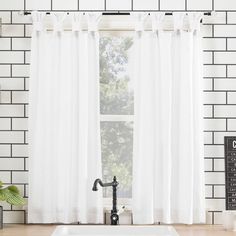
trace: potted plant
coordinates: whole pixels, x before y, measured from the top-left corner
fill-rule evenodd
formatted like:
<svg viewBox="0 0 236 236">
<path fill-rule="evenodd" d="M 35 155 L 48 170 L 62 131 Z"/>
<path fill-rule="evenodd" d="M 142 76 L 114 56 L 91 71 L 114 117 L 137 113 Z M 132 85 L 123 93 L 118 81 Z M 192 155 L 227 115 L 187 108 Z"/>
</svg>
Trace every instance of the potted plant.
<svg viewBox="0 0 236 236">
<path fill-rule="evenodd" d="M 16 186 L 12 185 L 5 187 L 4 187 L 2 182 L 0 180 L 0 202 L 2 201 L 6 201 L 8 203 L 12 205 L 17 205 L 17 206 L 26 204 L 24 199 L 20 194 L 18 188 Z M 0 207 L 0 229 L 4 228 L 3 227 L 3 209 L 1 205 Z"/>
</svg>

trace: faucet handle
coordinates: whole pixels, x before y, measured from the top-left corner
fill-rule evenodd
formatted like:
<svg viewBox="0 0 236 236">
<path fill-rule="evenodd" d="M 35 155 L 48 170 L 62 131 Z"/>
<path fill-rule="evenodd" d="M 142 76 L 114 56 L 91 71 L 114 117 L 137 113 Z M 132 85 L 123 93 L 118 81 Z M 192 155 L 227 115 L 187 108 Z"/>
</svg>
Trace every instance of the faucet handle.
<svg viewBox="0 0 236 236">
<path fill-rule="evenodd" d="M 122 214 L 125 210 L 125 206 L 122 206 L 121 209 L 118 210 L 117 215 L 118 215 Z"/>
<path fill-rule="evenodd" d="M 119 181 L 118 183 L 117 180 L 116 176 L 113 177 L 113 183 L 112 181 L 113 186 L 118 186 L 119 185 Z"/>
</svg>

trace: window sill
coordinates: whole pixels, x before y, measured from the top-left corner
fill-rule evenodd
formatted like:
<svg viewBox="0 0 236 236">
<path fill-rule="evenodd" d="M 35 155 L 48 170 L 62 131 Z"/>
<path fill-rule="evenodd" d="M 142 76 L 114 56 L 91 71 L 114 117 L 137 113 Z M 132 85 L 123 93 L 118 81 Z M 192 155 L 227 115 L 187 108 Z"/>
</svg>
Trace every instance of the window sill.
<svg viewBox="0 0 236 236">
<path fill-rule="evenodd" d="M 129 206 L 125 205 L 118 205 L 117 207 L 118 211 L 124 206 L 125 206 L 124 212 L 129 213 L 133 212 L 132 211 L 132 210 L 131 206 L 127 205 Z M 110 212 L 112 208 L 113 207 L 109 205 L 105 205 L 104 208 L 103 207 L 105 213 L 110 213 Z"/>
</svg>

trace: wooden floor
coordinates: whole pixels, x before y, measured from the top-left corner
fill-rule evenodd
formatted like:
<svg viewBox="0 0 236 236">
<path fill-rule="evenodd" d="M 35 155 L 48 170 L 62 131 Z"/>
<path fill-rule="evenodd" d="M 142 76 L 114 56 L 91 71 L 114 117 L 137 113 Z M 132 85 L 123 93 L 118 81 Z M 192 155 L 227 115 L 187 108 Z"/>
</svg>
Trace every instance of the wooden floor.
<svg viewBox="0 0 236 236">
<path fill-rule="evenodd" d="M 0 231 L 0 236 L 50 236 L 55 228 L 57 226 L 47 225 L 22 225 L 11 224 L 7 225 L 4 225 L 4 229 Z M 212 226 L 208 225 L 200 226 L 183 226 L 177 225 L 179 226 L 174 226 L 180 236 L 232 236 L 236 236 L 236 232 L 232 232 L 226 231 L 223 230 L 222 226 Z"/>
</svg>

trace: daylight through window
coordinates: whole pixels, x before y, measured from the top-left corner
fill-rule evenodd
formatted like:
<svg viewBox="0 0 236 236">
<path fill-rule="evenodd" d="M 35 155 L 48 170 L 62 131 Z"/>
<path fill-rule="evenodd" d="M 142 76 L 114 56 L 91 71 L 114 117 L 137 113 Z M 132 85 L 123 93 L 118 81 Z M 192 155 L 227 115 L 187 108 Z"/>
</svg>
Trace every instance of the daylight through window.
<svg viewBox="0 0 236 236">
<path fill-rule="evenodd" d="M 131 67 L 129 54 L 133 44 L 133 38 L 124 34 L 118 35 L 101 35 L 100 40 L 100 99 L 101 127 L 102 149 L 102 158 L 103 180 L 107 182 L 111 181 L 113 176 L 116 175 L 120 184 L 118 191 L 118 198 L 131 198 L 132 192 L 132 159 L 133 137 L 133 114 L 134 110 L 133 101 L 133 87 L 130 74 Z M 104 188 L 104 198 L 111 198 L 111 188 Z"/>
</svg>

